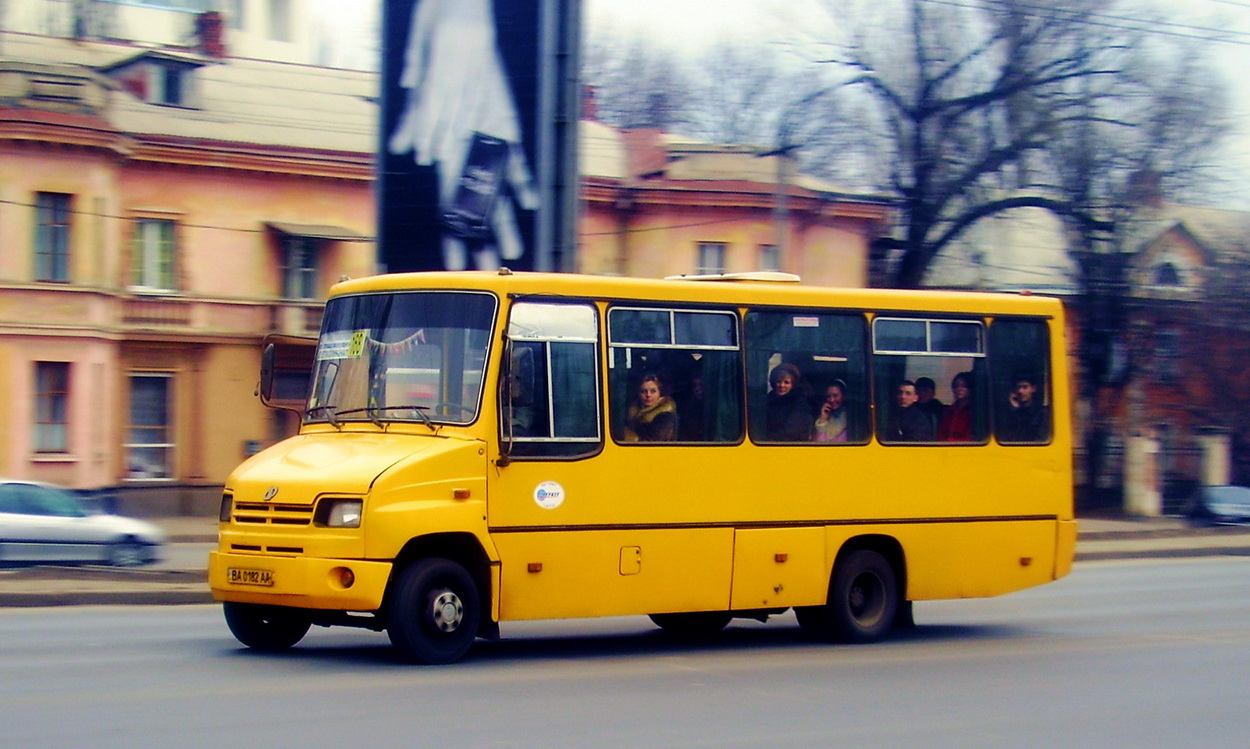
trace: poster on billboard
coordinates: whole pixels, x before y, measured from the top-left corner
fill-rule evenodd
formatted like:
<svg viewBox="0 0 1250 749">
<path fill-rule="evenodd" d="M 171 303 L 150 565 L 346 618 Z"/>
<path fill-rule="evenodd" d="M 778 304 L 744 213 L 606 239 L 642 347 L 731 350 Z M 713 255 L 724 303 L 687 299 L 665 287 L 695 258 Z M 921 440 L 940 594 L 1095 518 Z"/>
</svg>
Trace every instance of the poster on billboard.
<svg viewBox="0 0 1250 749">
<path fill-rule="evenodd" d="M 517 270 L 551 270 L 550 248 L 543 232 L 544 213 L 553 209 L 543 183 L 553 171 L 548 163 L 550 128 L 560 98 L 551 96 L 550 48 L 554 35 L 544 24 L 544 4 L 564 5 L 571 0 L 384 0 L 382 102 L 379 150 L 379 262 L 388 272 L 511 268 Z"/>
</svg>

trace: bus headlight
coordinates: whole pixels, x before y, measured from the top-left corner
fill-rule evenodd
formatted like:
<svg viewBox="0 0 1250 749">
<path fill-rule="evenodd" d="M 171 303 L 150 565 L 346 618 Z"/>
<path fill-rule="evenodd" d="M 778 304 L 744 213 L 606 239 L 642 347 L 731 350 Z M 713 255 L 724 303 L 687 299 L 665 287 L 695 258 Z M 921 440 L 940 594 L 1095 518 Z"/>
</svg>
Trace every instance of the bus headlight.
<svg viewBox="0 0 1250 749">
<path fill-rule="evenodd" d="M 314 520 L 317 525 L 325 527 L 340 528 L 359 528 L 361 522 L 362 500 L 358 498 L 325 498 L 319 502 Z"/>
</svg>

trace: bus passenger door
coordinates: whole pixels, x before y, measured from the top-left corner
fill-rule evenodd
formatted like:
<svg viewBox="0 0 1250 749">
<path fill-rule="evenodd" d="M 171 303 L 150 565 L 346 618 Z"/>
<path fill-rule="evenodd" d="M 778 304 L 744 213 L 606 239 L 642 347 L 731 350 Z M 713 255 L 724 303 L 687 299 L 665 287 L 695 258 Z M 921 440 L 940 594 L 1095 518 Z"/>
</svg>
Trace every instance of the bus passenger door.
<svg viewBox="0 0 1250 749">
<path fill-rule="evenodd" d="M 500 389 L 500 453 L 490 477 L 488 518 L 492 539 L 501 559 L 500 617 L 504 620 L 656 613 L 727 608 L 733 541 L 733 528 L 691 528 L 689 523 L 676 523 L 655 510 L 664 504 L 641 484 L 627 477 L 646 475 L 661 451 L 682 450 L 678 447 L 622 448 L 607 441 L 603 429 L 598 314 L 593 304 L 522 302 L 514 303 L 509 321 L 503 385 Z"/>
</svg>

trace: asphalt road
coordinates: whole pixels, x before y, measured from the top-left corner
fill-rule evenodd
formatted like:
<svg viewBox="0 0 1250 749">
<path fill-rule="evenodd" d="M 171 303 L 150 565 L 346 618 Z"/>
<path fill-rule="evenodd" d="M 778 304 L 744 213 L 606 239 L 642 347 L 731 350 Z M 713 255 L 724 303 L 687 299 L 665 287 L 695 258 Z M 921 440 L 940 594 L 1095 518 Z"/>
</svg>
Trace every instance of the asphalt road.
<svg viewBox="0 0 1250 749">
<path fill-rule="evenodd" d="M 229 635 L 215 606 L 0 609 L 0 746 L 203 747 L 474 746 L 524 747 L 655 746 L 851 746 L 1052 747 L 1056 746 L 1223 747 L 1244 745 L 1245 674 L 1250 673 L 1250 558 L 1079 563 L 1071 577 L 1052 585 L 996 599 L 917 604 L 918 629 L 874 646 L 826 646 L 803 641 L 789 615 L 766 624 L 737 623 L 711 644 L 672 642 L 641 618 L 505 625 L 503 642 L 479 644 L 465 662 L 448 667 L 406 667 L 393 660 L 384 634 L 316 629 L 292 652 L 274 657 L 241 649 Z"/>
</svg>

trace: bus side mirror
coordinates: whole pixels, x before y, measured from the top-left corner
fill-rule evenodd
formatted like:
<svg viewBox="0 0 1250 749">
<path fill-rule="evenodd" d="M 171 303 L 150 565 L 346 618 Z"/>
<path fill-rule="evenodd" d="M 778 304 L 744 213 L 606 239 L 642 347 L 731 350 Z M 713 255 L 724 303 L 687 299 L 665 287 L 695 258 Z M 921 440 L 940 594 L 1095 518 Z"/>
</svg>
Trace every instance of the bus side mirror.
<svg viewBox="0 0 1250 749">
<path fill-rule="evenodd" d="M 260 381 L 257 393 L 264 405 L 269 406 L 272 395 L 274 376 L 275 347 L 274 343 L 268 343 L 263 350 L 261 359 L 260 376 Z"/>
<path fill-rule="evenodd" d="M 260 377 L 256 392 L 266 407 L 301 412 L 307 403 L 308 391 L 314 365 L 317 340 L 313 338 L 281 335 L 266 336 L 262 343 Z"/>
</svg>

